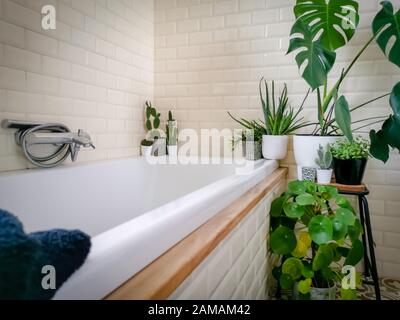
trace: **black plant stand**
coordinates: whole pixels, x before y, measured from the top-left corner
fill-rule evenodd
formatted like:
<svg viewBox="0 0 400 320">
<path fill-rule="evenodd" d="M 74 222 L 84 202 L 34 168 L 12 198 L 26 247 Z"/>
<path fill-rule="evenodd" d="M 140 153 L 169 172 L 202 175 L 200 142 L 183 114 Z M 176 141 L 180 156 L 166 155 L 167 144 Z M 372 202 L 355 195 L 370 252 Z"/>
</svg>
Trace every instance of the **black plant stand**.
<svg viewBox="0 0 400 320">
<path fill-rule="evenodd" d="M 372 282 L 364 281 L 368 284 L 373 284 L 375 289 L 376 300 L 381 300 L 381 296 L 379 280 L 377 269 L 376 262 L 373 237 L 371 223 L 369 208 L 368 202 L 366 197 L 369 193 L 368 188 L 364 185 L 356 186 L 352 186 L 337 184 L 331 184 L 336 187 L 337 187 L 340 194 L 357 196 L 358 200 L 359 206 L 360 221 L 363 227 L 364 231 L 362 237 L 362 241 L 365 249 L 364 252 L 365 277 L 367 278 L 372 277 Z"/>
</svg>

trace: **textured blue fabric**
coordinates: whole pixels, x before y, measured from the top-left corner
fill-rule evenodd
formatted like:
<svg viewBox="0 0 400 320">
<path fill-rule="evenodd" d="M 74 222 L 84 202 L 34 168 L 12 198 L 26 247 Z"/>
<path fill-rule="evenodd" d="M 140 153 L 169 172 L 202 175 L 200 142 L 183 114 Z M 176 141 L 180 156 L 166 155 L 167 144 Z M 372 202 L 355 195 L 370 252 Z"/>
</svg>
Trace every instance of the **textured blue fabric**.
<svg viewBox="0 0 400 320">
<path fill-rule="evenodd" d="M 51 299 L 64 282 L 78 269 L 82 266 L 90 250 L 91 244 L 90 237 L 81 231 L 53 230 L 29 234 L 25 234 L 21 222 L 13 215 L 7 212 L 0 210 L 0 299 L 27 299 L 42 300 Z M 50 265 L 54 267 L 56 272 L 56 290 L 43 290 L 41 283 L 43 278 L 42 269 L 45 265 Z"/>
</svg>

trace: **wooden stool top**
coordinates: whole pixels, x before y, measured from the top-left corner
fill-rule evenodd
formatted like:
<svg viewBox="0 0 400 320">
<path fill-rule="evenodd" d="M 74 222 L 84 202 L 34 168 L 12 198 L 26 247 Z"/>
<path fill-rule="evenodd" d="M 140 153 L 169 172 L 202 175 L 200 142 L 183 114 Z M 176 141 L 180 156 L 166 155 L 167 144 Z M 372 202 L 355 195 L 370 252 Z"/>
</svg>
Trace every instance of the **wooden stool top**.
<svg viewBox="0 0 400 320">
<path fill-rule="evenodd" d="M 369 191 L 365 184 L 357 185 L 345 185 L 336 183 L 332 183 L 329 185 L 336 187 L 339 191 L 340 193 L 355 194 L 368 194 L 369 192 Z"/>
</svg>

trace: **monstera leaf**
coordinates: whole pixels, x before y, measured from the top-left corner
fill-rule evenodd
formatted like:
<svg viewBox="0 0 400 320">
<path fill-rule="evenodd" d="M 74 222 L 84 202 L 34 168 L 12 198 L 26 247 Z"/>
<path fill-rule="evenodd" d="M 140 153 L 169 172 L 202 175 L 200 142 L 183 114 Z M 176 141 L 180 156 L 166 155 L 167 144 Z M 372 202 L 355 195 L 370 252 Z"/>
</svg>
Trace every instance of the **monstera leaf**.
<svg viewBox="0 0 400 320">
<path fill-rule="evenodd" d="M 314 36 L 322 32 L 320 40 L 325 49 L 333 51 L 343 46 L 352 38 L 359 23 L 358 4 L 356 1 L 350 0 L 297 0 L 294 10 L 296 18 L 301 21 L 306 25 L 310 27 L 311 32 Z"/>
<path fill-rule="evenodd" d="M 381 130 L 377 132 L 373 129 L 370 133 L 371 145 L 370 151 L 373 156 L 378 159 L 386 163 L 389 158 L 390 147 L 400 150 L 400 82 L 393 88 L 390 100 L 390 104 L 393 111 L 395 115 L 392 115 L 385 121 Z"/>
<path fill-rule="evenodd" d="M 375 35 L 377 35 L 377 42 L 382 51 L 387 55 L 389 60 L 393 63 L 400 67 L 400 10 L 394 14 L 394 11 L 392 3 L 388 1 L 382 1 L 382 10 L 378 13 L 374 19 L 372 27 Z M 394 36 L 395 41 L 393 45 L 388 51 L 389 43 Z"/>
<path fill-rule="evenodd" d="M 332 68 L 336 59 L 336 53 L 329 50 L 324 47 L 321 41 L 317 40 L 314 40 L 315 36 L 309 27 L 300 20 L 297 20 L 291 31 L 292 39 L 291 37 L 288 53 L 298 50 L 300 51 L 296 55 L 296 59 L 299 69 L 304 68 L 302 76 L 307 82 L 313 90 L 323 85 L 326 81 L 328 73 Z"/>
</svg>

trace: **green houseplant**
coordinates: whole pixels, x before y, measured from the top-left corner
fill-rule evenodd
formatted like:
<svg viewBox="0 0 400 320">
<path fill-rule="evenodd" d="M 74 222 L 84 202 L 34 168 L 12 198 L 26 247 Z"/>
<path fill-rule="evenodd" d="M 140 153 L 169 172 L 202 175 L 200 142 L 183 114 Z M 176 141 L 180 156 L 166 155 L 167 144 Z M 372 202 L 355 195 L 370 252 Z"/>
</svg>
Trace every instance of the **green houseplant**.
<svg viewBox="0 0 400 320">
<path fill-rule="evenodd" d="M 262 78 L 259 84 L 259 90 L 264 118 L 265 133 L 262 139 L 262 151 L 264 158 L 274 160 L 280 160 L 285 158 L 287 153 L 288 140 L 288 136 L 301 128 L 308 126 L 310 124 L 305 122 L 299 116 L 303 109 L 303 106 L 307 98 L 308 92 L 299 109 L 296 112 L 289 104 L 287 84 L 285 84 L 277 100 L 275 93 L 275 82 L 272 81 L 271 89 L 266 80 Z M 264 87 L 265 92 L 262 91 Z"/>
<path fill-rule="evenodd" d="M 244 130 L 241 133 L 240 137 L 232 139 L 232 146 L 234 150 L 238 144 L 242 143 L 242 148 L 244 157 L 248 160 L 256 161 L 262 158 L 262 137 L 265 133 L 265 127 L 260 123 L 256 121 L 252 121 L 244 119 L 243 118 L 239 119 L 235 117 L 228 111 L 228 115 L 236 122 L 242 126 Z"/>
<path fill-rule="evenodd" d="M 340 94 L 342 84 L 358 60 L 372 43 L 376 42 L 382 51 L 392 63 L 400 67 L 400 11 L 394 12 L 393 5 L 389 0 L 381 2 L 382 8 L 376 15 L 372 24 L 372 36 L 356 55 L 347 68 L 343 70 L 339 79 L 334 82 L 333 86 L 329 88 L 328 76 L 333 67 L 336 60 L 336 51 L 347 44 L 353 37 L 357 29 L 359 22 L 358 2 L 353 0 L 297 0 L 294 9 L 296 20 L 291 31 L 291 38 L 288 53 L 296 52 L 296 60 L 298 67 L 303 69 L 302 76 L 313 90 L 316 91 L 317 103 L 317 123 L 311 137 L 295 137 L 294 142 L 295 155 L 298 166 L 305 164 L 310 165 L 312 161 L 304 158 L 304 154 L 312 154 L 314 159 L 319 144 L 325 145 L 338 139 L 331 135 L 342 134 L 352 141 L 352 127 L 351 113 L 377 100 L 390 97 L 389 103 L 394 115 L 378 117 L 372 117 L 358 121 L 359 127 L 353 131 L 384 121 L 383 128 L 379 131 L 371 130 L 370 135 L 371 142 L 370 153 L 375 157 L 385 162 L 389 159 L 389 147 L 400 149 L 400 83 L 396 84 L 390 93 L 385 94 L 355 106 L 350 106 L 344 96 Z M 312 144 L 314 151 L 309 153 Z M 390 45 L 391 38 L 395 44 Z"/>
<path fill-rule="evenodd" d="M 321 291 L 323 299 L 334 298 L 333 288 L 337 287 L 343 277 L 342 266 L 356 266 L 363 257 L 364 249 L 362 243 L 359 239 L 362 232 L 361 224 L 348 200 L 340 195 L 335 187 L 318 185 L 308 181 L 294 181 L 289 183 L 287 191 L 272 202 L 270 212 L 271 221 L 268 241 L 270 250 L 277 258 L 277 264 L 273 270 L 273 274 L 282 289 L 293 289 L 300 299 L 321 299 Z M 356 288 L 349 288 L 341 287 L 341 295 L 342 299 L 356 298 Z"/>
<path fill-rule="evenodd" d="M 319 157 L 315 160 L 316 164 L 320 167 L 317 170 L 317 179 L 319 184 L 328 184 L 331 182 L 332 176 L 332 168 L 331 168 L 333 160 L 332 154 L 330 148 L 330 147 L 329 143 L 325 149 L 322 145 L 320 145 L 317 153 Z"/>
<path fill-rule="evenodd" d="M 332 145 L 331 150 L 333 156 L 334 170 L 337 183 L 349 185 L 360 185 L 362 181 L 369 156 L 370 145 L 369 141 L 359 137 L 351 141 L 347 139 L 343 139 L 338 141 Z"/>
<path fill-rule="evenodd" d="M 152 106 L 151 102 L 147 101 L 145 103 L 145 116 L 146 120 L 145 122 L 145 126 L 148 132 L 146 138 L 141 141 L 141 152 L 142 156 L 151 156 L 153 149 L 154 141 L 160 137 L 160 133 L 159 133 L 158 129 L 160 125 L 160 120 L 161 114 L 157 112 L 156 108 Z"/>
<path fill-rule="evenodd" d="M 178 128 L 177 121 L 174 119 L 171 111 L 169 111 L 168 114 L 168 118 L 166 126 L 167 144 L 168 155 L 173 156 L 177 156 L 178 150 Z"/>
</svg>

